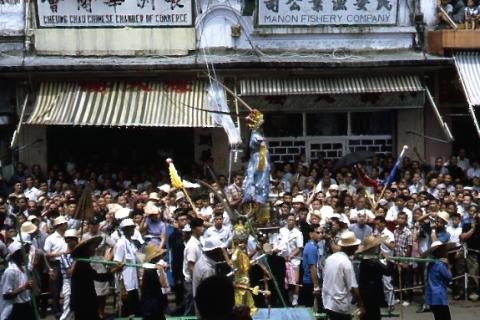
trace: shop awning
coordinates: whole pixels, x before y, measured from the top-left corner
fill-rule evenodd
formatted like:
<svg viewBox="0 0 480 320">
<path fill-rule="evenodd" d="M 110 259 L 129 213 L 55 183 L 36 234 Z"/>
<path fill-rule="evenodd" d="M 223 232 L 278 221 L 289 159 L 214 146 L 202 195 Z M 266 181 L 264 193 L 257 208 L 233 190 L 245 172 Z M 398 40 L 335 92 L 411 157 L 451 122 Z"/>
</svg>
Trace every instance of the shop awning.
<svg viewBox="0 0 480 320">
<path fill-rule="evenodd" d="M 41 83 L 32 112 L 26 123 L 40 125 L 108 126 L 187 127 L 216 127 L 215 123 L 209 113 L 205 111 L 204 103 L 206 92 L 207 83 L 200 81 L 185 81 L 132 81 L 110 82 L 47 82 Z"/>
<path fill-rule="evenodd" d="M 454 54 L 455 65 L 469 106 L 469 111 L 473 120 L 478 135 L 480 138 L 480 127 L 475 112 L 475 107 L 480 106 L 480 52 L 459 52 Z"/>
<path fill-rule="evenodd" d="M 328 94 L 347 94 L 380 93 L 415 92 L 424 91 L 420 78 L 414 75 L 399 75 L 397 76 L 382 76 L 328 77 L 306 78 L 270 79 L 244 79 L 240 80 L 240 94 L 243 96 L 264 96 L 287 95 L 305 95 Z"/>
</svg>

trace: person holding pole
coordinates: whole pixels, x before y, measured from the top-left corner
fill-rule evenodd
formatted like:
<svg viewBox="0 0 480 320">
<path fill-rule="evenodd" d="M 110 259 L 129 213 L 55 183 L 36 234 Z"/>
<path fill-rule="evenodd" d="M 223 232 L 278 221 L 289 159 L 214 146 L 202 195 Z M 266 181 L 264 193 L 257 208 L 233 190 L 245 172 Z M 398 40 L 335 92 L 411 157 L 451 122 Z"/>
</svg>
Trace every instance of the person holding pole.
<svg viewBox="0 0 480 320">
<path fill-rule="evenodd" d="M 91 266 L 89 262 L 79 261 L 75 261 L 73 265 L 71 280 L 71 302 L 70 307 L 75 316 L 75 320 L 100 320 L 98 312 L 98 302 L 95 290 L 94 281 L 113 281 L 113 273 L 120 272 L 124 266 L 120 262 L 106 273 L 97 273 Z M 95 255 L 97 246 L 101 243 L 102 237 L 97 236 L 81 242 L 72 250 L 71 255 L 74 259 L 83 258 L 90 258 Z"/>
</svg>

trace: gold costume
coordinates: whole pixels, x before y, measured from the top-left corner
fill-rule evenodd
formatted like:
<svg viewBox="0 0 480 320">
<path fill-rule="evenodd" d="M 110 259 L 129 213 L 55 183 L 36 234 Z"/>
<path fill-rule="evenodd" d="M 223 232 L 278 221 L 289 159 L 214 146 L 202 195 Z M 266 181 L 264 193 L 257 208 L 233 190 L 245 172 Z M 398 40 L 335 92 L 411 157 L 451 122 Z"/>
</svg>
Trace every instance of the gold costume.
<svg viewBox="0 0 480 320">
<path fill-rule="evenodd" d="M 250 260 L 247 254 L 241 249 L 237 247 L 234 252 L 232 256 L 232 260 L 234 267 L 235 271 L 234 275 L 235 297 L 235 306 L 244 305 L 250 307 L 250 314 L 253 315 L 257 312 L 257 308 L 255 306 L 251 291 L 246 289 L 242 289 L 242 287 L 251 289 L 250 288 L 249 272 L 250 266 Z"/>
</svg>

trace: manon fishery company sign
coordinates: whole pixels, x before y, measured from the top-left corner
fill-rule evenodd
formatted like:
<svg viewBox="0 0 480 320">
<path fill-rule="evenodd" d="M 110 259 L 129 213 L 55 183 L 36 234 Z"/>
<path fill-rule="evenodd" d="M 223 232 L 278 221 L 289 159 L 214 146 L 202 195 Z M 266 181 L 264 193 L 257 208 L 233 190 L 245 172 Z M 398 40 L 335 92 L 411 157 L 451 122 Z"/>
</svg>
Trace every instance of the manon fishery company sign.
<svg viewBox="0 0 480 320">
<path fill-rule="evenodd" d="M 398 0 L 258 0 L 258 26 L 310 26 L 333 25 L 391 25 L 396 24 L 397 18 L 397 14 Z"/>
<path fill-rule="evenodd" d="M 36 0 L 36 4 L 38 17 L 38 23 L 40 27 L 144 27 L 152 26 L 159 27 L 164 26 L 168 27 L 177 26 L 191 26 L 193 21 L 192 16 L 192 0 Z"/>
</svg>

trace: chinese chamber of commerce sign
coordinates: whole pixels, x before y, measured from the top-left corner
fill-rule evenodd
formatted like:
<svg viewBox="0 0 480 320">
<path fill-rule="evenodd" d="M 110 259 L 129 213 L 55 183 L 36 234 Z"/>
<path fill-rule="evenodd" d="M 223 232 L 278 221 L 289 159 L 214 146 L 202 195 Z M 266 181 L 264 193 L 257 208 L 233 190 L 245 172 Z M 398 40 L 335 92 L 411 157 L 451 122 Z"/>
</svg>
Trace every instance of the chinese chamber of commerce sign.
<svg viewBox="0 0 480 320">
<path fill-rule="evenodd" d="M 192 0 L 36 0 L 38 23 L 40 27 L 146 27 L 150 26 L 155 27 L 163 27 L 192 26 L 193 21 L 192 16 Z"/>
<path fill-rule="evenodd" d="M 396 24 L 397 18 L 397 14 L 398 0 L 258 0 L 258 26 L 312 26 L 335 25 L 391 25 Z"/>
</svg>

